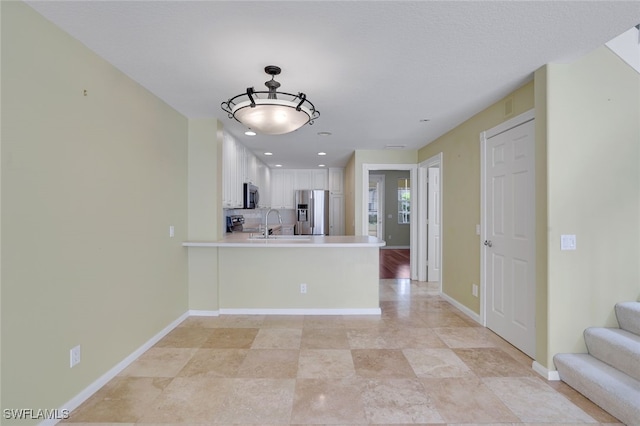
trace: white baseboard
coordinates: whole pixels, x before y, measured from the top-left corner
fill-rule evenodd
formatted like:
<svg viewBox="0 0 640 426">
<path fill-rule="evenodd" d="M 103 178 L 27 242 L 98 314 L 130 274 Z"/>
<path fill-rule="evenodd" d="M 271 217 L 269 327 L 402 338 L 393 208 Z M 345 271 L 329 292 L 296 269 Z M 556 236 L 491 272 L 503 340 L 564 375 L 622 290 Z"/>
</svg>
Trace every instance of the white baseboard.
<svg viewBox="0 0 640 426">
<path fill-rule="evenodd" d="M 303 308 L 297 309 L 241 309 L 230 308 L 226 309 L 220 309 L 220 314 L 239 315 L 381 315 L 381 308 L 354 309 L 307 309 Z"/>
<path fill-rule="evenodd" d="M 77 408 L 90 397 L 112 379 L 118 375 L 122 371 L 176 327 L 188 317 L 190 313 L 186 312 L 171 323 L 145 343 L 125 358 L 70 400 L 61 407 L 58 411 L 67 410 L 70 412 Z M 39 426 L 55 426 L 61 419 L 50 419 L 39 423 Z"/>
<path fill-rule="evenodd" d="M 550 370 L 545 367 L 536 361 L 533 361 L 532 365 L 532 369 L 543 377 L 550 381 L 560 381 L 559 373 L 555 370 Z"/>
<path fill-rule="evenodd" d="M 220 311 L 198 310 L 189 310 L 188 313 L 189 316 L 218 316 L 220 315 Z"/>
<path fill-rule="evenodd" d="M 478 324 L 483 325 L 481 320 L 480 315 L 474 312 L 467 307 L 463 305 L 459 302 L 448 295 L 446 293 L 440 292 L 440 296 L 446 300 L 464 313 L 469 317 L 478 323 Z"/>
</svg>

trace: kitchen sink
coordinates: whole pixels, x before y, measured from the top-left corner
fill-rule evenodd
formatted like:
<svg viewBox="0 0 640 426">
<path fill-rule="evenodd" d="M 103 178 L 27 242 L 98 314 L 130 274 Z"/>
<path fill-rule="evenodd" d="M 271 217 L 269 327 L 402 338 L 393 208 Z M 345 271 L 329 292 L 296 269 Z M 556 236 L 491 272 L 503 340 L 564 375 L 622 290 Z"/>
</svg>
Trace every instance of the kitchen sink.
<svg viewBox="0 0 640 426">
<path fill-rule="evenodd" d="M 281 240 L 289 241 L 287 240 L 296 241 L 307 241 L 311 240 L 311 236 L 305 235 L 271 235 L 266 239 L 271 240 L 278 240 L 283 241 Z M 251 236 L 248 240 L 265 240 L 265 237 L 261 235 L 257 236 Z"/>
</svg>

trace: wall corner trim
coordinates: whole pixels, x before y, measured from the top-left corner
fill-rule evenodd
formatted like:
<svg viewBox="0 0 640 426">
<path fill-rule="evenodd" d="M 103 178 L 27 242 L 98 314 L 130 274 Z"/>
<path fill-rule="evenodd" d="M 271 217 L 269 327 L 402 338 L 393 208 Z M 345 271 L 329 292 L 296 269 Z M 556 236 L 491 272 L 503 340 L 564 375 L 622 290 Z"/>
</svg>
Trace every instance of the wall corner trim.
<svg viewBox="0 0 640 426">
<path fill-rule="evenodd" d="M 550 370 L 545 367 L 536 361 L 533 361 L 532 365 L 532 369 L 543 377 L 550 381 L 561 381 L 559 374 L 557 370 Z"/>
</svg>

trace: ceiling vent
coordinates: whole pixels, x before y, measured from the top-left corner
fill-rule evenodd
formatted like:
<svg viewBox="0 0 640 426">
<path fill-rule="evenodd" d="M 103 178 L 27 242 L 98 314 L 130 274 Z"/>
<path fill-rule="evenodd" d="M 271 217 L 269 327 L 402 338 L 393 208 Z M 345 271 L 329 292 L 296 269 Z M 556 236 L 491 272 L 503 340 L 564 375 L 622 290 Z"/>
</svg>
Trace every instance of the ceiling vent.
<svg viewBox="0 0 640 426">
<path fill-rule="evenodd" d="M 387 145 L 386 144 L 385 149 L 394 150 L 398 150 L 405 149 L 406 147 L 406 145 Z"/>
</svg>

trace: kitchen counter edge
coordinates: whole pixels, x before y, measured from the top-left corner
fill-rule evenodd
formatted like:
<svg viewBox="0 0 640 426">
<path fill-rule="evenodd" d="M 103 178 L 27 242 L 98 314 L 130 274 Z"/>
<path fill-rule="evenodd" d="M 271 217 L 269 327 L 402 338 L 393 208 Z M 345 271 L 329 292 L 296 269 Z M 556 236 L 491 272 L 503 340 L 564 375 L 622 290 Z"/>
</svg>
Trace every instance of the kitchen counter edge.
<svg viewBox="0 0 640 426">
<path fill-rule="evenodd" d="M 186 247 L 267 247 L 271 248 L 278 247 L 291 247 L 295 248 L 304 247 L 329 247 L 381 247 L 386 245 L 386 242 L 377 238 L 368 236 L 309 236 L 308 240 L 267 239 L 249 239 L 248 234 L 240 235 L 233 234 L 217 241 L 186 241 L 181 244 Z"/>
</svg>

